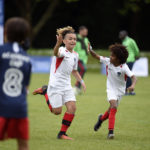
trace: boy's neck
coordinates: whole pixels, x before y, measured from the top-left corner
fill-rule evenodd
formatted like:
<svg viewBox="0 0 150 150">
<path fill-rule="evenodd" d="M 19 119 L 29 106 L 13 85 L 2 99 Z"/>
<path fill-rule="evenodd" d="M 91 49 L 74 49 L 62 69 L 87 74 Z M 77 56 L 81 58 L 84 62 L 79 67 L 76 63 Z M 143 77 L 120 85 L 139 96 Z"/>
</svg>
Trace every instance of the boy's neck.
<svg viewBox="0 0 150 150">
<path fill-rule="evenodd" d="M 69 49 L 66 47 L 67 50 L 72 53 L 73 51 L 73 49 Z"/>
<path fill-rule="evenodd" d="M 118 63 L 114 63 L 113 65 L 116 67 L 120 66 L 122 64 Z"/>
</svg>

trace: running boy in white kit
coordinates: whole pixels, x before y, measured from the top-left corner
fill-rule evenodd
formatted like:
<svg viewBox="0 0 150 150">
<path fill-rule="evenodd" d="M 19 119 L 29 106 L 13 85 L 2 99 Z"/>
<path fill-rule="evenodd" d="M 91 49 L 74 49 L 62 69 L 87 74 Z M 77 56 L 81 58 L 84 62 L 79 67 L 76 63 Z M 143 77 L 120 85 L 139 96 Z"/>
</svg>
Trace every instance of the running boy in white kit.
<svg viewBox="0 0 150 150">
<path fill-rule="evenodd" d="M 65 103 L 67 110 L 63 117 L 62 124 L 60 131 L 58 134 L 58 139 L 63 139 L 72 140 L 72 138 L 71 138 L 66 135 L 66 132 L 69 126 L 70 126 L 75 114 L 76 108 L 76 100 L 71 84 L 71 80 L 70 76 L 71 74 L 80 82 L 83 87 L 84 92 L 86 89 L 84 82 L 79 74 L 77 70 L 78 60 L 78 54 L 72 49 L 75 47 L 76 43 L 76 35 L 73 28 L 71 27 L 64 27 L 66 28 L 61 28 L 57 30 L 57 42 L 54 48 L 54 55 L 51 66 L 50 74 L 50 78 L 48 86 L 48 90 L 46 85 L 41 88 L 37 89 L 33 92 L 34 95 L 39 94 L 41 94 L 45 96 L 48 105 L 51 112 L 57 115 L 61 114 L 62 110 L 62 107 Z M 65 47 L 60 47 L 63 41 L 64 45 L 65 43 Z"/>
<path fill-rule="evenodd" d="M 100 127 L 104 120 L 109 119 L 108 130 L 109 128 L 108 139 L 112 139 L 114 138 L 114 134 L 115 116 L 117 111 L 117 107 L 119 102 L 120 101 L 122 96 L 125 94 L 126 82 L 127 76 L 131 78 L 132 78 L 132 84 L 128 89 L 129 91 L 133 91 L 136 83 L 136 78 L 125 63 L 128 57 L 128 52 L 124 46 L 120 44 L 114 44 L 109 47 L 109 49 L 111 52 L 110 58 L 105 57 L 97 55 L 91 48 L 89 44 L 88 50 L 94 58 L 98 59 L 99 60 L 106 65 L 107 83 L 107 100 L 109 101 L 110 105 L 110 106 L 107 111 L 103 114 L 99 115 L 98 120 L 94 127 L 94 130 L 97 131 Z"/>
</svg>

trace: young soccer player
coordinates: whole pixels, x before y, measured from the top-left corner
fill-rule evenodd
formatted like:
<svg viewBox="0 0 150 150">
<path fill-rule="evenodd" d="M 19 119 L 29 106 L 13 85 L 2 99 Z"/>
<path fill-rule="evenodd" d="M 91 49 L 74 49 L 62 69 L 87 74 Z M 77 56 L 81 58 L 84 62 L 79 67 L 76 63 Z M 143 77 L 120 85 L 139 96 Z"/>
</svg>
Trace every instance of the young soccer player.
<svg viewBox="0 0 150 150">
<path fill-rule="evenodd" d="M 103 122 L 104 121 L 108 119 L 109 119 L 108 128 L 109 130 L 108 135 L 108 139 L 113 139 L 114 137 L 115 116 L 116 114 L 118 105 L 121 98 L 125 93 L 126 83 L 127 76 L 131 78 L 132 78 L 132 84 L 128 89 L 129 91 L 133 91 L 136 83 L 136 78 L 133 74 L 129 69 L 127 65 L 126 66 L 126 61 L 128 57 L 128 52 L 126 49 L 126 47 L 120 44 L 114 44 L 109 47 L 111 53 L 110 58 L 105 58 L 107 57 L 100 56 L 93 51 L 89 44 L 88 50 L 94 58 L 98 59 L 99 60 L 106 65 L 107 77 L 107 99 L 110 104 L 110 106 L 106 112 L 102 115 L 102 114 L 98 116 L 98 120 L 94 127 L 94 130 L 97 131 L 100 127 Z"/>
<path fill-rule="evenodd" d="M 72 140 L 66 133 L 74 117 L 76 109 L 76 100 L 71 84 L 71 77 L 70 79 L 71 72 L 75 78 L 80 82 L 83 87 L 83 88 L 85 92 L 86 87 L 83 80 L 82 79 L 77 70 L 78 58 L 78 54 L 72 49 L 75 47 L 76 43 L 76 35 L 73 28 L 68 26 L 68 27 L 61 28 L 57 30 L 57 40 L 56 44 L 54 48 L 54 55 L 51 66 L 50 75 L 50 79 L 48 87 L 44 86 L 42 88 L 36 89 L 33 93 L 34 95 L 38 94 L 42 94 L 45 95 L 46 100 L 51 112 L 57 115 L 61 114 L 63 105 L 64 103 L 67 109 L 65 113 L 62 121 L 62 125 L 57 137 L 59 139 L 63 139 Z M 60 47 L 63 41 L 64 45 L 65 43 L 65 47 Z"/>
<path fill-rule="evenodd" d="M 26 102 L 27 91 L 29 84 L 31 69 L 31 65 L 29 57 L 21 46 L 28 35 L 30 29 L 29 25 L 24 19 L 15 17 L 17 18 L 12 18 L 8 19 L 5 25 L 4 33 L 5 41 L 6 42 L 4 45 L 0 46 L 0 140 L 4 140 L 8 138 L 14 138 L 17 140 L 18 144 L 18 150 L 29 150 L 28 142 L 29 136 L 29 126 L 27 114 L 27 100 Z"/>
</svg>

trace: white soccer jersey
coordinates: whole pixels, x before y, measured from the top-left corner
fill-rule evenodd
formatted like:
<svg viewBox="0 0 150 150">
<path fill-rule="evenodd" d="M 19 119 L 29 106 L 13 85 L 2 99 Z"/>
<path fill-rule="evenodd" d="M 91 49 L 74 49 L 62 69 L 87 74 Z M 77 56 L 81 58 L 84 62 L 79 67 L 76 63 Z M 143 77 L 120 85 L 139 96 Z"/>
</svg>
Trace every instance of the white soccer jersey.
<svg viewBox="0 0 150 150">
<path fill-rule="evenodd" d="M 124 95 L 126 86 L 126 82 L 127 76 L 129 77 L 133 76 L 133 74 L 128 67 L 127 64 L 123 64 L 119 66 L 115 67 L 111 62 L 110 64 L 110 58 L 105 57 L 101 56 L 100 57 L 100 62 L 104 63 L 106 66 L 107 82 L 107 96 L 110 93 L 115 93 L 116 97 Z"/>
<path fill-rule="evenodd" d="M 54 87 L 62 91 L 69 90 L 67 89 L 72 89 L 71 82 L 71 78 L 70 76 L 73 70 L 77 70 L 78 64 L 78 52 L 77 54 L 74 50 L 72 53 L 69 51 L 64 47 L 60 47 L 59 50 L 60 57 L 55 57 L 55 55 L 52 59 L 50 74 L 49 86 L 52 87 Z M 50 89 L 49 87 L 48 89 Z"/>
</svg>

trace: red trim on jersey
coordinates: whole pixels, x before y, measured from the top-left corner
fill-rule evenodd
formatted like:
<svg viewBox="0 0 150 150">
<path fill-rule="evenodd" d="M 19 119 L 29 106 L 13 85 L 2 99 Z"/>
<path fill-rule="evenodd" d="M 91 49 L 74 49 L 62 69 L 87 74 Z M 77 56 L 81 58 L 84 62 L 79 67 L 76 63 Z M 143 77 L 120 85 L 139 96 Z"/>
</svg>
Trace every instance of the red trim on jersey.
<svg viewBox="0 0 150 150">
<path fill-rule="evenodd" d="M 73 51 L 73 53 L 78 54 L 76 51 Z"/>
<path fill-rule="evenodd" d="M 62 62 L 64 58 L 65 57 L 60 57 L 62 58 L 56 58 L 56 63 L 55 74 L 58 68 Z"/>
<path fill-rule="evenodd" d="M 119 66 L 122 68 L 122 65 Z"/>
<path fill-rule="evenodd" d="M 106 65 L 106 74 L 108 77 L 108 65 Z"/>
<path fill-rule="evenodd" d="M 18 118 L 20 119 L 12 118 L 8 118 L 0 117 L 0 140 L 3 140 L 8 138 L 12 138 L 21 139 L 28 140 L 29 138 L 29 122 L 28 118 Z"/>
<path fill-rule="evenodd" d="M 127 77 L 126 73 L 124 77 L 125 81 L 127 81 Z"/>
</svg>

